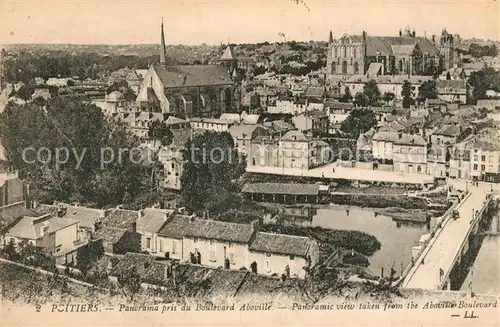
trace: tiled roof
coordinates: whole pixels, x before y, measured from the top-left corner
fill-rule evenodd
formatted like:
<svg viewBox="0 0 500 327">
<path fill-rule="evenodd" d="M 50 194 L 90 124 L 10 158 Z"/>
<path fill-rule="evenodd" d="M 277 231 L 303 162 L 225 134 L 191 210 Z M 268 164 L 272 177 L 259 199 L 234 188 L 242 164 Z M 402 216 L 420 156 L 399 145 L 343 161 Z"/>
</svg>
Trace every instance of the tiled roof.
<svg viewBox="0 0 500 327">
<path fill-rule="evenodd" d="M 123 238 L 125 234 L 130 233 L 130 232 L 125 229 L 108 227 L 104 226 L 105 227 L 101 227 L 96 231 L 95 236 L 96 239 L 101 239 L 105 242 L 109 243 L 110 244 L 115 244 Z"/>
<path fill-rule="evenodd" d="M 317 195 L 319 192 L 319 186 L 315 184 L 305 184 L 271 183 L 248 183 L 242 188 L 242 193 L 254 193 L 275 194 L 298 195 Z"/>
<path fill-rule="evenodd" d="M 13 227 L 8 230 L 7 235 L 15 237 L 33 240 L 41 239 L 42 235 L 42 228 L 45 224 L 49 227 L 46 233 L 49 234 L 70 226 L 78 223 L 78 221 L 71 219 L 63 218 L 59 218 L 55 217 L 41 221 L 36 221 L 39 219 L 44 219 L 39 217 L 23 217 L 20 221 L 16 223 Z"/>
<path fill-rule="evenodd" d="M 137 211 L 118 209 L 112 209 L 106 217 L 102 221 L 102 226 L 105 227 L 118 228 L 129 229 L 135 224 L 138 217 L 138 213 Z"/>
<path fill-rule="evenodd" d="M 12 204 L 6 206 L 0 207 L 0 230 L 6 227 L 16 221 L 16 220 L 26 216 L 37 217 L 42 216 L 42 214 L 26 208 L 25 206 L 25 202 L 20 202 Z"/>
<path fill-rule="evenodd" d="M 303 132 L 295 130 L 291 130 L 293 131 L 289 131 L 279 140 L 284 141 L 300 141 L 307 142 L 312 140 L 310 137 L 306 136 Z"/>
<path fill-rule="evenodd" d="M 185 235 L 187 228 L 190 222 L 191 217 L 183 215 L 175 215 L 158 233 L 159 236 L 167 237 L 171 237 L 175 238 L 180 239 Z"/>
<path fill-rule="evenodd" d="M 254 114 L 246 114 L 246 116 L 243 112 L 241 119 L 243 124 L 253 125 L 257 124 L 260 118 L 260 115 Z"/>
<path fill-rule="evenodd" d="M 168 210 L 151 208 L 144 209 L 141 217 L 137 219 L 137 230 L 139 231 L 154 232 L 158 232 L 166 222 L 169 216 L 171 216 L 174 212 L 174 210 Z"/>
<path fill-rule="evenodd" d="M 311 241 L 308 237 L 304 237 L 280 234 L 257 232 L 254 239 L 250 245 L 248 250 L 254 251 L 275 253 L 279 254 L 300 256 L 305 257 L 308 253 Z"/>
<path fill-rule="evenodd" d="M 444 125 L 436 131 L 432 133 L 436 135 L 452 136 L 456 136 L 460 134 L 461 133 L 460 126 L 454 125 Z"/>
<path fill-rule="evenodd" d="M 241 118 L 239 114 L 233 113 L 223 113 L 218 119 L 225 120 L 233 122 L 237 122 L 239 123 Z"/>
<path fill-rule="evenodd" d="M 396 144 L 405 145 L 415 145 L 422 146 L 427 145 L 425 141 L 421 136 L 417 135 L 412 135 L 403 133 L 389 132 L 378 132 L 373 136 L 373 140 L 376 141 L 391 142 Z"/>
<path fill-rule="evenodd" d="M 184 234 L 185 237 L 213 239 L 223 240 L 225 241 L 241 243 L 248 243 L 252 237 L 254 229 L 251 224 L 247 224 L 231 223 L 220 221 L 197 219 L 193 220 L 186 227 Z"/>
<path fill-rule="evenodd" d="M 438 80 L 437 85 L 436 85 L 438 89 L 441 88 L 445 88 L 462 89 L 466 89 L 466 82 L 467 81 L 458 79 L 459 80 Z"/>
<path fill-rule="evenodd" d="M 407 44 L 395 45 L 391 45 L 392 51 L 395 56 L 411 56 L 414 51 L 416 46 L 416 42 L 415 44 Z"/>
<path fill-rule="evenodd" d="M 113 268 L 110 273 L 113 276 L 119 276 L 126 271 L 130 269 L 135 269 L 136 273 L 141 276 L 141 281 L 148 283 L 161 285 L 166 281 L 165 270 L 166 266 L 171 263 L 168 260 L 156 261 L 154 256 L 146 254 L 134 253 L 129 252 L 125 254 Z"/>
<path fill-rule="evenodd" d="M 380 73 L 382 68 L 382 64 L 380 63 L 370 63 L 370 64 L 367 71 L 366 70 L 366 75 L 369 76 L 376 76 Z"/>
<path fill-rule="evenodd" d="M 159 66 L 154 67 L 165 88 L 187 87 L 198 86 L 221 85 L 229 85 L 233 84 L 231 77 L 222 65 L 192 65 L 190 66 L 169 66 L 165 67 Z"/>
<path fill-rule="evenodd" d="M 256 125 L 234 125 L 230 127 L 228 131 L 234 139 L 251 139 L 252 137 L 253 132 L 258 128 L 264 129 L 263 128 L 263 127 Z"/>
<path fill-rule="evenodd" d="M 234 55 L 232 47 L 229 45 L 228 45 L 225 50 L 220 59 L 221 60 L 233 60 L 235 59 L 235 55 Z"/>
</svg>

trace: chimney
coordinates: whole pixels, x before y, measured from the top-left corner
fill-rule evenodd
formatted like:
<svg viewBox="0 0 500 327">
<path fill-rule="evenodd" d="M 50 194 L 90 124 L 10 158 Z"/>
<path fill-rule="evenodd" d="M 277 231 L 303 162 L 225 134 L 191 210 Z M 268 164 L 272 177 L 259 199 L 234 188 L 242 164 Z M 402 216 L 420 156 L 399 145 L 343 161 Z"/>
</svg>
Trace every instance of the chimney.
<svg viewBox="0 0 500 327">
<path fill-rule="evenodd" d="M 435 46 L 436 42 L 436 35 L 432 35 L 432 42 Z"/>
</svg>

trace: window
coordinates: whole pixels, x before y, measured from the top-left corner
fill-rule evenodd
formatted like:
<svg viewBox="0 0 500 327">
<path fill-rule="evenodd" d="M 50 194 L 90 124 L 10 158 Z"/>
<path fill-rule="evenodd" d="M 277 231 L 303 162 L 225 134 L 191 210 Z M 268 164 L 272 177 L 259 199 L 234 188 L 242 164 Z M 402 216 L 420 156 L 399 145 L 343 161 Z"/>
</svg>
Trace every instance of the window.
<svg viewBox="0 0 500 327">
<path fill-rule="evenodd" d="M 485 171 L 485 165 L 481 165 L 481 171 Z"/>
<path fill-rule="evenodd" d="M 175 164 L 173 163 L 171 163 L 171 168 L 174 169 L 175 168 Z"/>
<path fill-rule="evenodd" d="M 232 253 L 228 253 L 228 259 L 231 264 L 235 264 L 234 258 L 234 254 Z"/>
<path fill-rule="evenodd" d="M 271 265 L 270 261 L 267 261 L 266 259 L 265 263 L 265 267 L 267 272 L 271 272 Z"/>
<path fill-rule="evenodd" d="M 194 238 L 194 243 L 197 243 L 198 242 L 198 238 Z"/>
<path fill-rule="evenodd" d="M 418 165 L 417 168 L 417 172 L 421 172 L 422 168 L 421 170 L 421 166 Z"/>
<path fill-rule="evenodd" d="M 209 259 L 211 262 L 215 262 L 216 260 L 215 256 L 215 252 L 216 251 L 212 250 L 210 252 L 210 257 Z"/>
<path fill-rule="evenodd" d="M 473 170 L 477 170 L 478 169 L 478 165 L 476 164 L 473 165 Z"/>
<path fill-rule="evenodd" d="M 159 239 L 159 252 L 163 252 L 163 244 L 162 239 Z"/>
<path fill-rule="evenodd" d="M 228 243 L 228 247 L 231 248 L 232 248 L 233 244 L 234 243 L 229 242 L 231 243 Z"/>
<path fill-rule="evenodd" d="M 473 159 L 474 161 L 478 161 L 478 156 L 476 155 L 474 155 Z"/>
<path fill-rule="evenodd" d="M 213 245 L 214 243 L 213 239 L 212 241 L 211 239 L 209 242 L 210 245 Z"/>
<path fill-rule="evenodd" d="M 481 161 L 484 162 L 486 161 L 486 156 L 484 155 L 481 156 Z"/>
<path fill-rule="evenodd" d="M 177 253 L 177 245 L 176 241 L 172 241 L 172 253 L 175 254 Z"/>
<path fill-rule="evenodd" d="M 289 258 L 291 259 L 289 260 L 294 260 L 295 259 L 293 255 L 292 254 Z"/>
<path fill-rule="evenodd" d="M 271 257 L 271 253 L 267 252 L 266 255 L 266 257 Z"/>
</svg>

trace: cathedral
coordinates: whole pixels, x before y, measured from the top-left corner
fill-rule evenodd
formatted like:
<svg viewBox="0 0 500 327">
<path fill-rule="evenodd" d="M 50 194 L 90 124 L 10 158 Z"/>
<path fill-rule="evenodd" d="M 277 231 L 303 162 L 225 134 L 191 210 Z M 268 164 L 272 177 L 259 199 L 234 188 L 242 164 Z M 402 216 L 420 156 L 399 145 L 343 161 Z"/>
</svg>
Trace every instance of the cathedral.
<svg viewBox="0 0 500 327">
<path fill-rule="evenodd" d="M 439 73 L 443 70 L 449 69 L 456 66 L 458 57 L 455 53 L 454 36 L 443 30 L 439 41 L 434 35 L 431 39 L 416 36 L 414 31 L 407 29 L 404 33 L 400 31 L 398 36 L 369 36 L 365 31 L 360 35 L 344 35 L 338 39 L 334 40 L 330 31 L 327 59 L 327 73 L 330 77 L 337 75 L 432 75 Z"/>
<path fill-rule="evenodd" d="M 235 98 L 236 85 L 231 75 L 223 65 L 184 65 L 174 66 L 166 65 L 166 51 L 164 30 L 162 21 L 161 28 L 161 43 L 160 62 L 149 67 L 139 88 L 136 101 L 139 108 L 144 111 L 167 113 L 186 118 L 193 117 L 216 117 L 225 112 L 237 111 L 239 102 Z"/>
</svg>

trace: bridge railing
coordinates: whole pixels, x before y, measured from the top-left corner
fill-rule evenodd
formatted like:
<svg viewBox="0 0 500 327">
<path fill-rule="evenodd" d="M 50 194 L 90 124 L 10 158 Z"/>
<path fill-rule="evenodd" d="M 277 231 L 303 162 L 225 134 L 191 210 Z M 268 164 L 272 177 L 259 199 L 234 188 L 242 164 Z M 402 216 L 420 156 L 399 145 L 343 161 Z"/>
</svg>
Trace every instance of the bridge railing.
<svg viewBox="0 0 500 327">
<path fill-rule="evenodd" d="M 458 247 L 454 259 L 453 263 L 459 255 L 462 250 L 465 243 L 468 239 L 468 237 L 473 229 L 480 219 L 480 218 L 488 206 L 493 197 L 493 191 L 486 196 L 485 201 L 482 206 L 481 209 L 474 212 L 474 216 L 466 235 L 467 235 L 462 241 Z M 446 282 L 450 273 L 454 266 L 454 264 L 447 268 L 443 275 L 443 277 L 439 283 L 438 286 L 439 289 L 442 289 Z"/>
<path fill-rule="evenodd" d="M 451 217 L 451 213 L 464 203 L 471 194 L 469 190 L 460 201 L 454 203 L 439 219 L 439 222 L 431 229 L 430 234 L 433 236 L 427 239 L 421 248 L 416 255 L 414 260 L 411 261 L 403 272 L 403 273 L 400 279 L 400 283 L 404 283 L 410 272 L 414 267 L 420 265 L 420 258 L 429 247 L 430 244 L 435 240 Z"/>
</svg>

